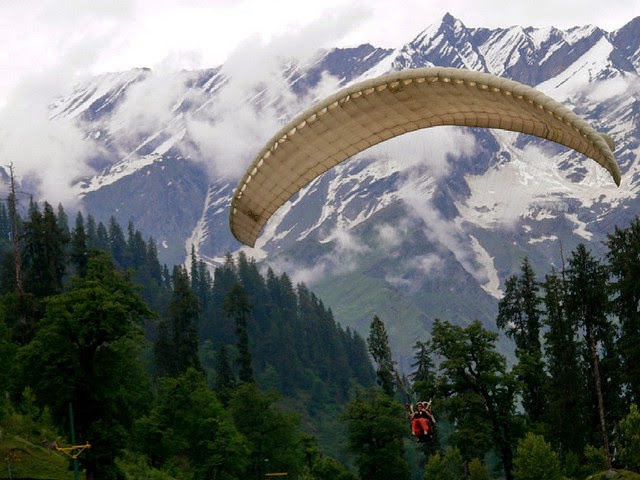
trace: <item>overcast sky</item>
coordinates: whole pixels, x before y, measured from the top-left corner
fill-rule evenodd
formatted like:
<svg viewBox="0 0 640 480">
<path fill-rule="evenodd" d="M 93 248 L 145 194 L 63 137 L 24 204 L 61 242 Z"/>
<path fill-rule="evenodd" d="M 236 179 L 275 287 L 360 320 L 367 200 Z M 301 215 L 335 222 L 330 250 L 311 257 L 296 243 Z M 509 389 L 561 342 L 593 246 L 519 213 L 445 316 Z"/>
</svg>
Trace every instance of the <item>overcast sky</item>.
<svg viewBox="0 0 640 480">
<path fill-rule="evenodd" d="M 281 50 L 302 48 L 306 38 L 308 47 L 357 45 L 366 42 L 383 47 L 397 47 L 407 42 L 448 11 L 471 27 L 493 27 L 514 25 L 571 27 L 577 25 L 594 24 L 610 31 L 621 27 L 640 13 L 640 0 L 538 0 L 532 8 L 531 3 L 511 0 L 394 0 L 270 0 L 0 0 L 0 106 L 4 105 L 11 92 L 34 77 L 46 75 L 64 84 L 78 76 L 145 66 L 155 69 L 201 68 L 219 65 L 236 52 L 249 52 L 247 46 L 257 41 L 261 45 L 278 44 Z"/>
</svg>

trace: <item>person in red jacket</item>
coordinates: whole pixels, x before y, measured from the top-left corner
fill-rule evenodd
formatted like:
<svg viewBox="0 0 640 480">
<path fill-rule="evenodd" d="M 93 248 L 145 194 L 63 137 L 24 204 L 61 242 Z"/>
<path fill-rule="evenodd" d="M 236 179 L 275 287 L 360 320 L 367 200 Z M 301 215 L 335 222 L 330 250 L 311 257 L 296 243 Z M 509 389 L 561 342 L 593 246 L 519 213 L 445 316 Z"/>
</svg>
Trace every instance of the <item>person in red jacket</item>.
<svg viewBox="0 0 640 480">
<path fill-rule="evenodd" d="M 433 416 L 430 411 L 431 402 L 426 403 L 421 401 L 417 402 L 415 412 L 411 404 L 406 404 L 407 412 L 410 418 L 411 428 L 412 435 L 416 437 L 418 442 L 426 442 L 431 437 L 433 421 Z"/>
</svg>

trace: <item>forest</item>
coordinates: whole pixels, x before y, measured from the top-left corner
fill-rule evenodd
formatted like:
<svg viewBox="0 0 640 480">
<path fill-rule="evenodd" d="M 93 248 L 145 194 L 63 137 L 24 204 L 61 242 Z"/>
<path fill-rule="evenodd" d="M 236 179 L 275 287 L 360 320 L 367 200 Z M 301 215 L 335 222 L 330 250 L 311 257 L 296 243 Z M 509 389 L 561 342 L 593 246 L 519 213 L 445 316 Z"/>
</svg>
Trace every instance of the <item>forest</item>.
<svg viewBox="0 0 640 480">
<path fill-rule="evenodd" d="M 0 361 L 0 441 L 7 478 L 67 479 L 75 467 L 85 479 L 233 479 L 282 477 L 308 480 L 533 479 L 584 479 L 601 471 L 608 478 L 633 478 L 640 469 L 640 361 L 640 219 L 609 234 L 605 258 L 595 257 L 586 244 L 577 247 L 558 271 L 552 268 L 540 278 L 525 257 L 518 274 L 506 280 L 495 325 L 458 324 L 452 319 L 435 319 L 430 337 L 416 343 L 413 372 L 398 372 L 386 333 L 385 320 L 373 316 L 367 338 L 337 323 L 330 309 L 303 284 L 294 285 L 286 273 L 278 275 L 241 253 L 212 270 L 192 251 L 187 265 L 160 265 L 157 244 L 129 223 L 125 231 L 112 216 L 107 225 L 79 212 L 71 224 L 63 207 L 31 201 L 22 214 L 14 193 L 0 204 Z M 435 437 L 421 444 L 412 436 L 404 404 L 429 399 L 437 421 Z M 57 448 L 91 444 L 73 460 Z M 499 341 L 512 342 L 514 356 L 509 359 L 496 347 Z"/>
</svg>

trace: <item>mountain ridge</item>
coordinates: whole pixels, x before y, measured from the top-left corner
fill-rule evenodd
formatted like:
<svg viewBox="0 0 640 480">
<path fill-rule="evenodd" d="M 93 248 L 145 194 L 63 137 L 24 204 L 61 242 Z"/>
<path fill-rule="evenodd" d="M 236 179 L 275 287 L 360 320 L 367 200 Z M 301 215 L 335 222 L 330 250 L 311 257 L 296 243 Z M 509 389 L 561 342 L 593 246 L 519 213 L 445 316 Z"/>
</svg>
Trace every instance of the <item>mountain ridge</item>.
<svg viewBox="0 0 640 480">
<path fill-rule="evenodd" d="M 163 261 L 183 263 L 192 248 L 213 266 L 222 262 L 225 254 L 241 248 L 228 230 L 228 207 L 237 179 L 268 138 L 296 114 L 339 88 L 389 71 L 437 65 L 475 69 L 529 84 L 563 103 L 616 140 L 616 153 L 623 175 L 623 186 L 617 190 L 604 170 L 567 148 L 511 132 L 441 127 L 404 135 L 355 156 L 304 187 L 265 227 L 255 249 L 246 250 L 247 254 L 312 286 L 342 324 L 364 330 L 375 313 L 385 312 L 393 343 L 402 358 L 409 358 L 413 342 L 426 336 L 435 317 L 466 323 L 476 317 L 492 326 L 503 281 L 517 270 L 525 254 L 543 275 L 582 240 L 598 251 L 614 225 L 626 226 L 638 208 L 640 136 L 640 16 L 612 33 L 595 26 L 579 26 L 564 30 L 551 27 L 467 28 L 463 22 L 448 14 L 396 49 L 382 49 L 369 44 L 318 52 L 312 59 L 283 59 L 271 70 L 247 79 L 228 66 L 162 75 L 145 69 L 102 75 L 52 104 L 51 121 L 73 120 L 96 149 L 87 162 L 99 173 L 76 184 L 84 209 L 103 222 L 112 214 L 122 223 L 130 221 L 157 240 Z M 368 301 L 354 301 L 354 292 L 360 292 Z M 386 301 L 390 296 L 398 306 L 395 312 Z"/>
</svg>

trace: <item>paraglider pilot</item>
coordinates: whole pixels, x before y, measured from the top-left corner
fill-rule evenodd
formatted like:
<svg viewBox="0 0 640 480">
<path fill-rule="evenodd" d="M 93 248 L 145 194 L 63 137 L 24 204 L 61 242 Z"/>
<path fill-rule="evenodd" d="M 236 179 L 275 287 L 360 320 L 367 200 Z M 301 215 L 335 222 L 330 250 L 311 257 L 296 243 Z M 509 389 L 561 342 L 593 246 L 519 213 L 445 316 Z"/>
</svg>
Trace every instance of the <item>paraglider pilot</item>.
<svg viewBox="0 0 640 480">
<path fill-rule="evenodd" d="M 408 403 L 405 405 L 410 421 L 412 435 L 416 437 L 418 442 L 423 443 L 429 440 L 433 437 L 435 426 L 435 419 L 431 410 L 431 401 L 427 402 L 420 401 L 416 403 L 416 409 L 414 410 L 412 405 Z"/>
</svg>

